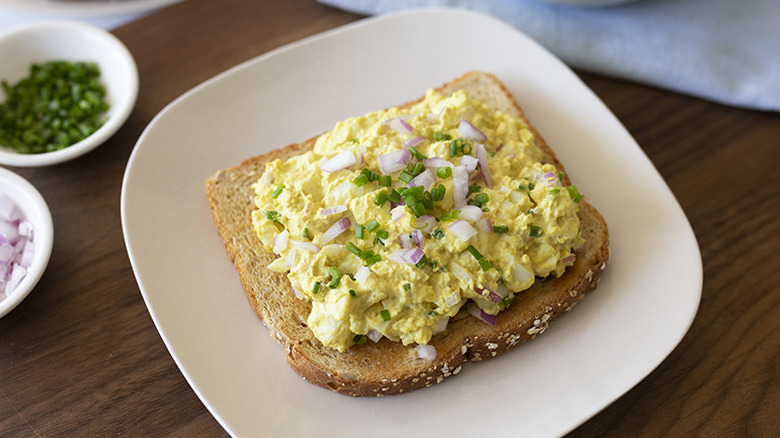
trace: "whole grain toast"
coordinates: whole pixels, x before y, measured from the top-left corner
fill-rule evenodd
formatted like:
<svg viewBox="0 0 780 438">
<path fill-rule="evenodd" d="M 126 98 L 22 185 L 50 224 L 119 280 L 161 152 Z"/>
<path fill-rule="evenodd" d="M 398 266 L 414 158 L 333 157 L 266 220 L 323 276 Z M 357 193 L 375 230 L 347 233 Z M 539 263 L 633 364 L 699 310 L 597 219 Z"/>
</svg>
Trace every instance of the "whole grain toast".
<svg viewBox="0 0 780 438">
<path fill-rule="evenodd" d="M 263 173 L 265 164 L 278 158 L 283 159 L 311 150 L 317 137 L 246 160 L 233 167 L 219 171 L 206 182 L 206 190 L 214 220 L 227 252 L 239 275 L 246 295 L 253 309 L 269 330 L 271 336 L 284 345 L 290 366 L 309 382 L 350 396 L 377 396 L 401 393 L 431 385 L 458 373 L 466 361 L 479 361 L 497 356 L 542 333 L 556 317 L 569 310 L 597 285 L 609 258 L 609 239 L 607 226 L 599 212 L 584 198 L 579 205 L 581 231 L 586 243 L 575 251 L 576 261 L 561 277 L 539 278 L 529 290 L 518 293 L 510 307 L 499 313 L 495 327 L 472 317 L 464 308 L 451 319 L 445 331 L 433 336 L 429 343 L 437 349 L 436 358 L 431 361 L 419 358 L 415 346 L 408 346 L 383 338 L 378 342 L 352 347 L 342 353 L 324 346 L 305 324 L 311 308 L 309 301 L 296 298 L 286 275 L 265 268 L 277 257 L 263 248 L 252 225 L 253 195 L 252 185 Z M 471 98 L 523 120 L 531 129 L 544 153 L 544 160 L 564 169 L 551 149 L 531 125 L 511 94 L 495 76 L 482 72 L 470 72 L 438 88 L 445 96 L 463 88 Z M 564 184 L 572 184 L 565 175 Z"/>
</svg>

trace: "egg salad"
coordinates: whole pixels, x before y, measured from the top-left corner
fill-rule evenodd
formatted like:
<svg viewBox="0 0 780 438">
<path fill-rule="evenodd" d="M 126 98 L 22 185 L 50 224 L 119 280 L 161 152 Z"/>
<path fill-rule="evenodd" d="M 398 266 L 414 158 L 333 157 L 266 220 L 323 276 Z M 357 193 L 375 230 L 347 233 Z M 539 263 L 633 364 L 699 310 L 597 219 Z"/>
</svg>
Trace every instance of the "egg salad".
<svg viewBox="0 0 780 438">
<path fill-rule="evenodd" d="M 541 162 L 543 155 L 523 121 L 492 109 L 461 91 L 446 96 L 430 89 L 423 100 L 408 108 L 392 108 L 345 120 L 317 139 L 312 151 L 284 160 L 271 161 L 254 186 L 253 226 L 265 248 L 279 256 L 268 268 L 286 273 L 298 297 L 313 303 L 307 324 L 320 342 L 341 352 L 353 345 L 387 338 L 407 344 L 426 344 L 464 306 L 477 318 L 494 325 L 497 313 L 511 305 L 514 295 L 532 286 L 538 277 L 559 276 L 575 261 L 573 250 L 582 244 L 577 209 L 582 196 L 575 186 L 563 186 L 559 169 Z"/>
</svg>

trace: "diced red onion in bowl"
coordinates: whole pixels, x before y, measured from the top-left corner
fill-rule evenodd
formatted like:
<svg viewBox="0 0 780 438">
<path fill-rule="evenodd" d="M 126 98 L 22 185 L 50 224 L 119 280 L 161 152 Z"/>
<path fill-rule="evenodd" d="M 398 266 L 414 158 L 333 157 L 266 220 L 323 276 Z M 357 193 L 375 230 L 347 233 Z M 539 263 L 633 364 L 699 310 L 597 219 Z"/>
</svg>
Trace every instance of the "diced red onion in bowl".
<svg viewBox="0 0 780 438">
<path fill-rule="evenodd" d="M 404 168 L 408 164 L 411 159 L 411 155 L 409 151 L 405 149 L 401 149 L 380 155 L 377 158 L 380 170 L 386 175 L 393 173 Z"/>
<path fill-rule="evenodd" d="M 482 142 L 487 141 L 487 136 L 473 125 L 464 119 L 461 119 L 458 128 L 458 135 L 464 139 L 469 141 Z"/>
<path fill-rule="evenodd" d="M 431 345 L 423 344 L 419 344 L 416 349 L 418 358 L 428 361 L 432 361 L 435 359 L 437 352 L 435 347 Z"/>
<path fill-rule="evenodd" d="M 346 149 L 322 163 L 318 166 L 321 171 L 329 173 L 345 169 L 357 163 L 357 160 L 351 150 Z"/>
<path fill-rule="evenodd" d="M 324 233 L 321 235 L 319 243 L 322 245 L 324 245 L 331 241 L 346 230 L 351 226 L 351 222 L 348 217 L 344 217 L 335 223 Z"/>
<path fill-rule="evenodd" d="M 35 251 L 33 236 L 32 224 L 24 218 L 23 214 L 9 197 L 0 194 L 0 301 L 6 296 L 11 294 L 25 277 L 32 263 Z"/>
<path fill-rule="evenodd" d="M 490 172 L 488 160 L 488 155 L 484 145 L 480 143 L 476 143 L 476 148 L 477 156 L 481 173 L 487 187 L 492 188 L 493 184 L 493 180 Z"/>
<path fill-rule="evenodd" d="M 481 309 L 477 304 L 473 302 L 469 302 L 467 305 L 467 309 L 470 314 L 476 318 L 491 325 L 495 326 L 497 323 L 497 316 L 488 314 Z"/>
</svg>

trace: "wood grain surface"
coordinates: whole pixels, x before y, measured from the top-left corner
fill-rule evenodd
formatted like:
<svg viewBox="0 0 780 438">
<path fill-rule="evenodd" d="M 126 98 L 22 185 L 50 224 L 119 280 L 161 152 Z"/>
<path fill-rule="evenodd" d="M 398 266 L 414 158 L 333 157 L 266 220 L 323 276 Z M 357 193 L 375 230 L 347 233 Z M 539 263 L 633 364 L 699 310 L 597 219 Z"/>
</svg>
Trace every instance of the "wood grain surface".
<svg viewBox="0 0 780 438">
<path fill-rule="evenodd" d="M 362 18 L 306 0 L 259 2 L 248 0 L 185 0 L 113 31 L 128 47 L 138 63 L 141 85 L 137 105 L 124 127 L 103 146 L 77 160 L 48 168 L 11 168 L 34 184 L 49 203 L 55 226 L 55 243 L 49 267 L 33 293 L 0 321 L 0 437 L 118 436 L 127 437 L 228 436 L 189 387 L 167 351 L 150 318 L 133 275 L 123 241 L 120 217 L 120 192 L 123 173 L 133 147 L 144 128 L 163 107 L 190 88 L 232 66 L 290 42 Z M 650 87 L 577 72 L 634 136 L 669 185 L 690 220 L 702 252 L 705 284 L 699 312 L 683 341 L 659 367 L 633 389 L 571 433 L 569 437 L 772 437 L 780 435 L 780 398 L 778 360 L 780 349 L 780 264 L 776 255 L 780 232 L 780 115 L 729 107 Z"/>
</svg>

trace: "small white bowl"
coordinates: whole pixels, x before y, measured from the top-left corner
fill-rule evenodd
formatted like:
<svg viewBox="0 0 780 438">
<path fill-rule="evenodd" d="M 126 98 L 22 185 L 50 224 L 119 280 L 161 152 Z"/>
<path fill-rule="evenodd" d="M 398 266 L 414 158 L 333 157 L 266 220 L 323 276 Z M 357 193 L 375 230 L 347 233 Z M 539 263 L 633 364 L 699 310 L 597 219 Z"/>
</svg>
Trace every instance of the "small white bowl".
<svg viewBox="0 0 780 438">
<path fill-rule="evenodd" d="M 9 295 L 0 300 L 0 317 L 5 315 L 19 304 L 33 289 L 38 282 L 45 270 L 50 257 L 53 245 L 53 223 L 49 209 L 44 199 L 33 185 L 19 175 L 0 167 L 0 194 L 8 197 L 32 224 L 33 228 L 33 236 L 34 252 L 33 259 L 23 279 Z"/>
<path fill-rule="evenodd" d="M 83 140 L 58 151 L 35 154 L 21 154 L 10 148 L 0 145 L 0 163 L 13 166 L 27 167 L 53 165 L 78 157 L 92 150 L 104 142 L 124 124 L 135 104 L 138 92 L 138 72 L 133 57 L 123 43 L 110 33 L 100 28 L 79 22 L 64 20 L 34 22 L 11 29 L 0 35 L 0 78 L 12 85 L 28 75 L 31 64 L 55 60 L 82 61 L 96 62 L 101 68 L 101 79 L 105 83 L 109 108 L 106 121 L 95 133 Z M 0 102 L 6 98 L 0 88 Z"/>
</svg>

